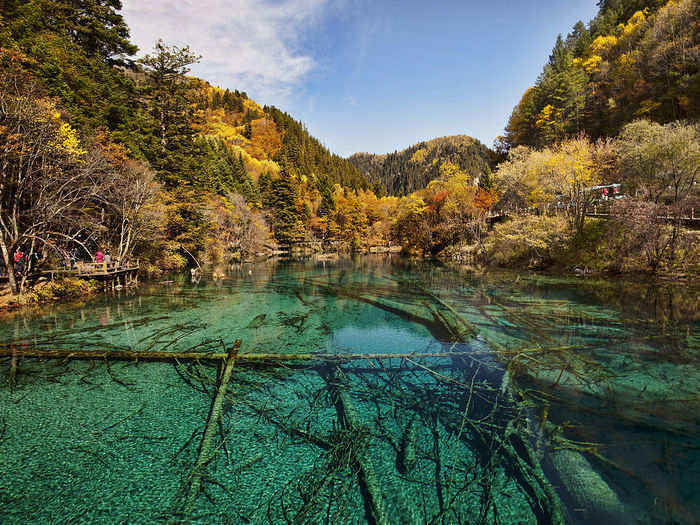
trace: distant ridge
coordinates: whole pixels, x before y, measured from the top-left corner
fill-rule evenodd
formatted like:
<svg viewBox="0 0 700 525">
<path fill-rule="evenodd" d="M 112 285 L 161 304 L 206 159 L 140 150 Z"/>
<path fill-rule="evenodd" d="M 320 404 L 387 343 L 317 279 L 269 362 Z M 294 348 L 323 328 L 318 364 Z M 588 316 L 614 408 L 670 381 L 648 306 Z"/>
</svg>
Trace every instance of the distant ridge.
<svg viewBox="0 0 700 525">
<path fill-rule="evenodd" d="M 492 164 L 493 152 L 476 139 L 465 135 L 454 135 L 421 142 L 401 151 L 385 154 L 356 153 L 347 158 L 370 183 L 388 195 L 406 195 L 424 187 L 432 180 L 440 176 L 440 166 L 445 163 L 453 163 L 474 177 L 480 178 L 489 173 Z"/>
</svg>

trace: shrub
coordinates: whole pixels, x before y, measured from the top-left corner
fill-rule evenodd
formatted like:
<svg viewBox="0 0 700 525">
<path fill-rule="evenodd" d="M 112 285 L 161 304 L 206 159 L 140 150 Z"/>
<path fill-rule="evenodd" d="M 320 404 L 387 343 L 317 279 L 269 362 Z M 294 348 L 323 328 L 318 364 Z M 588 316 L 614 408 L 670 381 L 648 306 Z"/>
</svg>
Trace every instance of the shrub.
<svg viewBox="0 0 700 525">
<path fill-rule="evenodd" d="M 552 263 L 556 256 L 566 250 L 570 240 L 568 224 L 565 218 L 559 217 L 535 216 L 519 216 L 495 226 L 493 231 L 489 233 L 485 241 L 486 255 L 489 261 L 502 265 L 525 263 L 532 267 L 543 267 Z"/>
<path fill-rule="evenodd" d="M 54 281 L 49 281 L 37 284 L 31 292 L 24 298 L 23 302 L 28 303 L 32 303 L 51 302 L 66 299 L 82 297 L 94 293 L 99 287 L 97 281 L 92 280 L 88 281 L 72 278 L 65 278 Z"/>
</svg>

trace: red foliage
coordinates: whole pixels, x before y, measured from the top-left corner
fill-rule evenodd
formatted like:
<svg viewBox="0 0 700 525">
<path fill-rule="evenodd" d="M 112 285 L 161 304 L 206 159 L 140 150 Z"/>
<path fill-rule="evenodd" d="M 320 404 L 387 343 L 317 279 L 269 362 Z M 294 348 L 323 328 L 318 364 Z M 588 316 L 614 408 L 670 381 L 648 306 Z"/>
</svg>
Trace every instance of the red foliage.
<svg viewBox="0 0 700 525">
<path fill-rule="evenodd" d="M 494 190 L 486 190 L 482 188 L 479 188 L 476 194 L 474 201 L 474 205 L 476 208 L 485 212 L 489 210 L 497 200 L 497 196 Z"/>
</svg>

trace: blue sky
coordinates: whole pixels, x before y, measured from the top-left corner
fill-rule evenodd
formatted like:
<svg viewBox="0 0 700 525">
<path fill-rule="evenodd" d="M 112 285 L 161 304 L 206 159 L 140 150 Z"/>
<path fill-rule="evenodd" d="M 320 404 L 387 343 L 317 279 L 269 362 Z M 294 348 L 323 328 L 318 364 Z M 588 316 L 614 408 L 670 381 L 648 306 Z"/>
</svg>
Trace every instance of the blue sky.
<svg viewBox="0 0 700 525">
<path fill-rule="evenodd" d="M 401 149 L 433 137 L 457 134 L 470 134 L 490 146 L 495 136 L 500 135 L 514 106 L 526 88 L 534 82 L 549 55 L 558 33 L 566 34 L 579 19 L 587 23 L 597 13 L 596 0 L 463 1 L 277 0 L 149 0 L 125 0 L 123 13 L 132 31 L 132 40 L 146 53 L 158 37 L 173 45 L 188 45 L 203 58 L 192 73 L 220 86 L 245 91 L 260 104 L 273 104 L 304 123 L 310 132 L 334 152 L 344 155 L 359 151 L 383 153 Z"/>
</svg>

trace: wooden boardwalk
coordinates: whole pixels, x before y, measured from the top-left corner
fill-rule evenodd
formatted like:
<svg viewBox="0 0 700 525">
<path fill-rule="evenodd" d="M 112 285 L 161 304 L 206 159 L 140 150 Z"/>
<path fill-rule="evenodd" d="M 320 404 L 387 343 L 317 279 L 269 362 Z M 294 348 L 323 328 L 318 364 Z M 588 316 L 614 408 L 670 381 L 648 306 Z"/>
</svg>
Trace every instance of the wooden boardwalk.
<svg viewBox="0 0 700 525">
<path fill-rule="evenodd" d="M 137 259 L 136 263 L 119 264 L 115 262 L 107 263 L 77 262 L 75 268 L 71 269 L 46 269 L 38 272 L 39 276 L 47 277 L 53 280 L 59 277 L 73 277 L 83 279 L 92 279 L 106 282 L 111 282 L 112 286 L 119 285 L 127 286 L 138 283 L 139 262 Z"/>
<path fill-rule="evenodd" d="M 499 222 L 512 216 L 523 215 L 533 215 L 537 213 L 531 208 L 524 208 L 522 209 L 510 210 L 487 214 L 486 218 L 487 222 L 491 224 Z M 685 225 L 696 228 L 700 228 L 700 213 L 696 213 L 694 208 L 689 210 L 685 210 L 680 218 L 680 222 Z M 609 219 L 611 215 L 609 206 L 594 206 L 585 213 L 587 217 L 603 219 Z M 671 222 L 678 220 L 674 216 L 668 214 L 655 217 L 660 221 Z M 555 215 L 566 215 L 566 210 L 555 210 L 554 212 L 547 210 L 541 214 L 550 216 Z"/>
<path fill-rule="evenodd" d="M 696 226 L 700 227 L 700 218 L 694 209 L 689 210 L 685 210 L 680 218 L 672 216 L 671 214 L 657 216 L 656 219 L 667 222 L 673 222 L 679 219 L 681 223 L 690 226 Z M 601 207 L 594 206 L 592 210 L 589 210 L 586 214 L 587 217 L 593 217 L 595 218 L 608 219 L 611 215 L 609 206 Z"/>
</svg>

